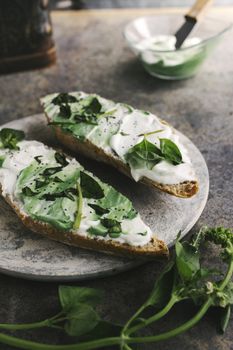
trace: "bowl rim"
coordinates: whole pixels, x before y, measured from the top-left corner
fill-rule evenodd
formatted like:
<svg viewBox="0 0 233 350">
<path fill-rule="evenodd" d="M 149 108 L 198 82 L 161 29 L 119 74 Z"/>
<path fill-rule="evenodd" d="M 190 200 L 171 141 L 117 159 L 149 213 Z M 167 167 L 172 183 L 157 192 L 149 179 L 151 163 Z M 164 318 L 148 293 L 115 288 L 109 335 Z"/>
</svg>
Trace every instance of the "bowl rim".
<svg viewBox="0 0 233 350">
<path fill-rule="evenodd" d="M 179 52 L 186 51 L 192 48 L 199 47 L 204 45 L 208 42 L 220 37 L 229 30 L 233 27 L 233 22 L 227 21 L 229 22 L 220 19 L 213 16 L 207 15 L 209 16 L 205 16 L 205 19 L 212 21 L 217 21 L 221 23 L 226 25 L 223 30 L 220 31 L 216 34 L 212 35 L 209 37 L 205 39 L 201 40 L 201 42 L 192 45 L 187 47 L 182 47 L 177 50 L 164 50 L 150 49 L 140 50 L 138 49 L 139 52 L 147 51 L 149 52 L 164 53 Z M 170 14 L 163 13 L 165 14 L 149 15 L 137 17 L 132 20 L 126 24 L 124 28 L 123 33 L 125 39 L 129 45 L 131 47 L 135 49 L 135 47 L 132 43 L 128 38 L 126 33 L 127 33 L 129 27 L 135 22 L 141 19 L 156 18 L 164 16 L 177 16 L 177 14 L 169 13 Z"/>
</svg>

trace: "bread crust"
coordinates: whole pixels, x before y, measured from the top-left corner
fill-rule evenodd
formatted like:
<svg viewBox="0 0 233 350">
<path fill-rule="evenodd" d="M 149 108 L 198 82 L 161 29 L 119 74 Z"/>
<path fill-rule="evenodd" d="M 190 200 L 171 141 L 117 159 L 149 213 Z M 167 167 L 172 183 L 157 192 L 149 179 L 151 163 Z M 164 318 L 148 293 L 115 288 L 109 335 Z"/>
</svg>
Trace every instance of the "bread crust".
<svg viewBox="0 0 233 350">
<path fill-rule="evenodd" d="M 61 127 L 57 125 L 53 125 L 53 128 L 55 131 L 56 136 L 60 143 L 65 147 L 76 153 L 79 153 L 95 160 L 103 162 L 114 167 L 119 170 L 124 174 L 132 179 L 129 166 L 121 161 L 120 159 L 113 157 L 105 152 L 103 149 L 99 148 L 88 140 L 80 141 L 76 138 L 69 132 L 63 131 Z M 140 182 L 154 188 L 158 189 L 162 191 L 181 198 L 190 198 L 198 192 L 199 188 L 197 181 L 187 181 L 177 184 L 172 185 L 166 184 L 162 184 L 145 177 L 143 177 Z M 47 119 L 50 124 L 51 121 L 49 116 L 45 113 Z M 163 123 L 167 124 L 166 122 Z"/>
<path fill-rule="evenodd" d="M 144 259 L 151 259 L 161 257 L 167 257 L 169 254 L 168 248 L 164 242 L 155 237 L 152 238 L 151 242 L 144 246 L 132 246 L 128 244 L 124 243 L 123 244 L 112 240 L 104 240 L 95 238 L 91 238 L 69 231 L 58 230 L 50 224 L 32 219 L 31 217 L 22 212 L 15 202 L 13 202 L 9 196 L 4 196 L 2 195 L 1 186 L 0 187 L 0 193 L 5 200 L 11 207 L 15 212 L 25 226 L 34 232 L 53 240 L 66 244 L 90 250 L 93 250 L 110 254 L 118 255 L 131 258 L 136 257 Z"/>
</svg>

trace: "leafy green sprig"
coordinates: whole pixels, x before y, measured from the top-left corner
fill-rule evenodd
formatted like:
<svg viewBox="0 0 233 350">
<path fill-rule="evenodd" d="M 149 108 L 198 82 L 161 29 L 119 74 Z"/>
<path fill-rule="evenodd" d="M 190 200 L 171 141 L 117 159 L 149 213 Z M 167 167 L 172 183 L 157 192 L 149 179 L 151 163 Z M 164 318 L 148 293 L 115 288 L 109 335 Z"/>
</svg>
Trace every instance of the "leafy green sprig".
<svg viewBox="0 0 233 350">
<path fill-rule="evenodd" d="M 160 138 L 160 148 L 155 145 L 147 140 L 146 135 L 149 135 L 150 133 L 147 134 L 145 134 L 143 139 L 141 142 L 130 148 L 125 157 L 126 160 L 129 165 L 134 168 L 143 168 L 145 167 L 151 170 L 153 167 L 163 160 L 165 160 L 174 165 L 182 164 L 182 155 L 179 149 L 176 144 L 172 141 L 168 139 L 164 138 Z"/>
<path fill-rule="evenodd" d="M 63 286 L 59 286 L 59 297 L 62 311 L 46 320 L 29 324 L 0 324 L 0 329 L 11 330 L 33 329 L 45 327 L 49 327 L 61 329 L 71 336 L 79 337 L 78 343 L 67 345 L 50 345 L 33 342 L 0 333 L 0 342 L 14 346 L 20 349 L 41 350 L 86 350 L 108 348 L 113 345 L 118 345 L 121 350 L 132 350 L 132 344 L 154 343 L 174 337 L 185 332 L 198 323 L 211 307 L 219 307 L 224 311 L 219 322 L 224 333 L 230 318 L 230 312 L 233 301 L 233 284 L 231 280 L 233 273 L 233 234 L 230 229 L 220 228 L 202 228 L 190 243 L 186 242 L 181 243 L 178 236 L 175 247 L 175 253 L 156 282 L 152 291 L 148 298 L 128 321 L 124 326 L 109 323 L 101 319 L 95 308 L 102 298 L 102 292 L 95 289 Z M 154 323 L 166 315 L 174 305 L 186 299 L 190 300 L 196 304 L 198 308 L 197 312 L 192 318 L 175 328 L 153 336 L 143 336 L 137 332 Z M 208 269 L 202 266 L 201 259 L 201 249 L 207 241 L 222 246 L 223 253 L 219 258 L 228 265 L 224 276 L 217 271 Z M 152 316 L 146 317 L 144 311 L 149 307 L 154 309 Z"/>
</svg>

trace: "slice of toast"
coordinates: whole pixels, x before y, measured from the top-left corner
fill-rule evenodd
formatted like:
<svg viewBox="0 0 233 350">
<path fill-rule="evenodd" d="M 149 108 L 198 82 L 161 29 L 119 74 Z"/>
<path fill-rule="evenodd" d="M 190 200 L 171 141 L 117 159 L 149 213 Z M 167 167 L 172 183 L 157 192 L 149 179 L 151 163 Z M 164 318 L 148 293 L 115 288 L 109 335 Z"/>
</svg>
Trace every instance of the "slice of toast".
<svg viewBox="0 0 233 350">
<path fill-rule="evenodd" d="M 54 217 L 52 222 L 42 219 L 42 214 L 37 217 L 29 211 L 28 213 L 27 199 L 31 200 L 39 194 L 34 193 L 37 187 L 33 185 L 33 181 L 38 181 L 39 177 L 33 179 L 32 170 L 28 168 L 32 165 L 31 159 L 37 159 L 36 170 L 38 173 L 38 168 L 45 162 L 46 169 L 54 169 L 55 162 L 48 164 L 47 158 L 40 163 L 42 158 L 40 151 L 44 146 L 46 152 L 56 152 L 42 144 L 37 142 L 23 141 L 23 146 L 18 142 L 20 150 L 10 150 L 4 151 L 0 148 L 0 156 L 4 158 L 0 168 L 0 192 L 3 197 L 16 213 L 24 225 L 33 231 L 54 240 L 77 247 L 99 251 L 112 254 L 130 257 L 151 258 L 168 255 L 168 249 L 165 243 L 157 238 L 153 235 L 149 235 L 147 244 L 141 245 L 137 243 L 136 245 L 122 242 L 109 236 L 104 239 L 100 237 L 88 234 L 82 230 L 82 220 L 86 221 L 84 212 L 81 219 L 81 226 L 75 230 L 73 227 L 66 229 L 62 229 L 54 224 Z M 94 178 L 103 187 L 104 191 L 109 189 L 117 193 L 112 187 L 102 182 L 91 174 L 85 171 L 77 161 L 67 158 L 68 166 L 73 162 L 75 170 L 76 164 L 79 169 Z M 118 200 L 127 200 L 130 205 L 131 211 L 140 218 L 133 208 L 132 203 L 123 196 L 119 194 Z M 47 200 L 53 206 L 53 199 L 49 198 L 45 201 L 41 199 L 41 208 L 46 205 Z M 20 181 L 27 184 L 27 190 L 30 194 L 22 190 Z M 51 186 L 51 181 L 45 186 L 44 191 L 48 191 L 47 187 Z M 13 169 L 15 164 L 20 167 L 17 171 Z M 58 170 L 56 177 L 61 175 L 62 170 Z M 30 152 L 34 152 L 33 157 L 29 158 Z M 17 157 L 14 159 L 14 152 L 17 152 Z M 148 228 L 148 233 L 152 231 L 140 220 L 146 226 L 142 226 Z M 77 194 L 73 196 L 77 202 Z M 128 235 L 124 230 L 124 238 Z M 23 158 L 19 157 L 21 150 Z M 21 165 L 25 162 L 26 167 Z M 28 186 L 31 186 L 30 192 Z M 31 170 L 26 173 L 27 169 Z"/>
<path fill-rule="evenodd" d="M 61 144 L 74 152 L 105 163 L 114 167 L 129 177 L 132 177 L 130 166 L 117 155 L 114 151 L 110 151 L 100 147 L 90 139 L 83 137 L 78 137 L 71 131 L 64 128 L 64 124 L 54 123 L 54 119 L 58 114 L 57 112 L 51 111 L 52 100 L 60 94 L 53 94 L 43 97 L 41 101 L 48 122 L 54 130 L 57 138 Z M 169 183 L 156 181 L 147 176 L 143 176 L 140 178 L 140 182 L 175 196 L 183 198 L 190 198 L 198 192 L 198 182 L 194 174 L 193 179 L 188 180 L 177 183 Z M 164 121 L 160 120 L 161 125 L 171 128 L 172 132 L 176 133 L 177 132 Z M 75 97 L 79 93 L 70 93 Z M 108 101 L 104 99 L 100 98 L 103 100 Z"/>
</svg>

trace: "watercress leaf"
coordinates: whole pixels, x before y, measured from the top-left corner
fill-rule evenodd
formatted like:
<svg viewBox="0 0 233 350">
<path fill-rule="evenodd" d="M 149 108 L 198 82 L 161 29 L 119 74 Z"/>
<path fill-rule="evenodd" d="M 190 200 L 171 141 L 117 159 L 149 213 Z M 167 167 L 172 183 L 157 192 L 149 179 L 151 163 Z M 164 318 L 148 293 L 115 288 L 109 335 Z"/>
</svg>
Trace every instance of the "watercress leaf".
<svg viewBox="0 0 233 350">
<path fill-rule="evenodd" d="M 66 104 L 62 104 L 61 106 L 60 104 L 60 110 L 59 115 L 63 118 L 70 118 L 71 116 L 71 109 L 70 105 Z"/>
<path fill-rule="evenodd" d="M 81 304 L 75 303 L 77 304 L 71 308 L 67 313 L 66 315 L 68 319 L 65 323 L 65 327 L 64 328 L 67 334 L 71 336 L 76 336 L 78 337 L 89 332 L 96 327 L 100 320 L 99 316 L 93 308 L 92 306 L 85 304 Z"/>
<path fill-rule="evenodd" d="M 177 165 L 182 163 L 182 155 L 179 149 L 175 143 L 170 140 L 165 138 L 161 138 L 160 141 L 160 149 L 165 159 L 170 162 L 174 165 Z"/>
<path fill-rule="evenodd" d="M 1 168 L 5 159 L 5 157 L 4 156 L 0 156 L 0 168 Z"/>
<path fill-rule="evenodd" d="M 150 142 L 145 138 L 142 141 L 131 148 L 129 150 L 125 156 L 125 160 L 129 163 L 131 167 L 136 168 L 147 168 L 151 170 L 151 169 L 163 159 L 163 156 L 159 148 L 155 145 Z"/>
<path fill-rule="evenodd" d="M 156 281 L 153 289 L 146 303 L 147 306 L 156 306 L 156 307 L 164 305 L 169 298 L 171 294 L 173 286 L 174 278 L 174 272 L 175 262 L 173 258 L 165 267 L 159 277 Z"/>
<path fill-rule="evenodd" d="M 117 324 L 115 324 L 101 320 L 94 329 L 91 330 L 91 331 L 80 337 L 79 338 L 80 341 L 87 341 L 101 339 L 101 338 L 117 336 L 119 335 L 122 329 L 122 326 Z"/>
<path fill-rule="evenodd" d="M 196 248 L 187 242 L 182 243 L 177 240 L 175 245 L 176 255 L 176 264 L 179 275 L 183 281 L 191 281 L 194 276 L 200 269 L 200 256 Z"/>
<path fill-rule="evenodd" d="M 88 174 L 81 171 L 80 174 L 80 183 L 82 190 L 83 197 L 85 198 L 100 199 L 104 197 L 104 192 L 102 188 L 96 180 Z"/>
<path fill-rule="evenodd" d="M 95 306 L 97 305 L 102 301 L 103 297 L 103 291 L 98 289 L 81 287 L 73 286 L 67 286 L 61 285 L 58 290 L 60 303 L 62 307 L 65 311 L 70 310 L 77 304 L 86 304 L 91 306 Z"/>
<path fill-rule="evenodd" d="M 221 314 L 220 323 L 220 330 L 221 334 L 224 334 L 226 330 L 230 320 L 231 312 L 231 305 L 226 306 L 223 310 L 222 308 Z"/>
<path fill-rule="evenodd" d="M 70 163 L 66 160 L 66 158 L 64 154 L 59 152 L 55 152 L 55 155 L 54 156 L 56 161 L 64 167 Z"/>
<path fill-rule="evenodd" d="M 0 130 L 0 148 L 18 149 L 17 143 L 25 138 L 25 135 L 23 131 L 19 130 L 12 129 L 8 128 L 4 128 Z"/>
<path fill-rule="evenodd" d="M 73 103 L 78 102 L 77 98 L 74 96 L 67 93 L 62 93 L 58 94 L 55 98 L 53 98 L 51 102 L 56 105 L 60 105 L 65 103 L 65 104 L 69 103 Z"/>
<path fill-rule="evenodd" d="M 98 205 L 89 203 L 88 206 L 89 206 L 93 209 L 95 210 L 96 214 L 102 216 L 104 214 L 109 213 L 109 210 L 102 207 Z"/>
</svg>

